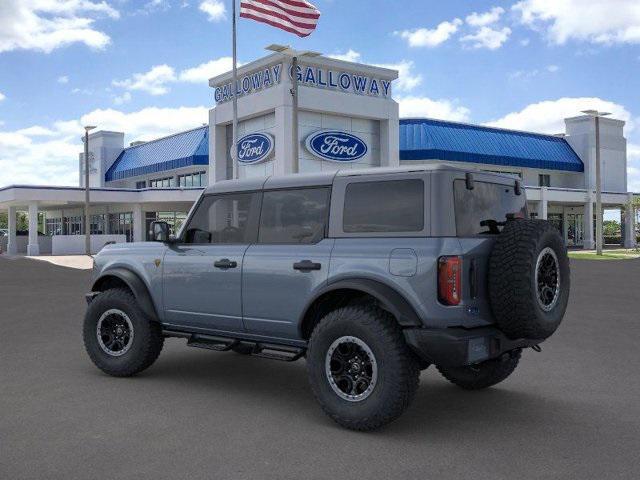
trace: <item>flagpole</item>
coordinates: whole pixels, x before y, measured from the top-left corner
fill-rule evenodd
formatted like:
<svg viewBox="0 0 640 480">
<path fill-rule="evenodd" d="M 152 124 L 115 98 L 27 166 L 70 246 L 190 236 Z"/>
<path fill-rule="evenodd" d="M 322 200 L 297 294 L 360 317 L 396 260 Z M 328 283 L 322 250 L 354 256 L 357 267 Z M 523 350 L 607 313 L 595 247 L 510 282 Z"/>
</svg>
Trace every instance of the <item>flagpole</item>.
<svg viewBox="0 0 640 480">
<path fill-rule="evenodd" d="M 297 55 L 292 57 L 292 87 L 291 91 L 292 97 L 292 136 L 293 140 L 292 151 L 292 156 L 293 162 L 292 169 L 292 173 L 299 173 L 299 145 L 298 122 L 298 111 L 299 107 L 298 96 L 298 81 L 297 77 L 298 59 Z"/>
<path fill-rule="evenodd" d="M 237 179 L 237 156 L 238 134 L 238 115 L 237 92 L 237 39 L 236 24 L 237 20 L 236 9 L 236 0 L 232 0 L 232 13 L 233 17 L 232 24 L 233 35 L 232 46 L 233 63 L 232 72 L 232 86 L 233 120 L 232 131 L 233 129 L 232 152 L 231 156 L 232 162 L 232 179 Z"/>
</svg>

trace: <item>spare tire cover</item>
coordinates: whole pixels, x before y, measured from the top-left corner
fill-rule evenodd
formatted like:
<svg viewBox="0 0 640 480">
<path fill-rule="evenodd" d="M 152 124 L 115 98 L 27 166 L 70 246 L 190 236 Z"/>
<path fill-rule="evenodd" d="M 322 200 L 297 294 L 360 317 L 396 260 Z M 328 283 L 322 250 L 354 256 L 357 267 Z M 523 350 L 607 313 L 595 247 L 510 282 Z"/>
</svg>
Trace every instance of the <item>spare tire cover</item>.
<svg viewBox="0 0 640 480">
<path fill-rule="evenodd" d="M 570 289 L 570 267 L 565 245 L 560 234 L 547 220 L 517 220 L 508 221 L 496 242 L 491 253 L 489 263 L 489 295 L 491 307 L 498 327 L 511 339 L 545 339 L 555 332 L 561 322 L 566 310 Z"/>
</svg>

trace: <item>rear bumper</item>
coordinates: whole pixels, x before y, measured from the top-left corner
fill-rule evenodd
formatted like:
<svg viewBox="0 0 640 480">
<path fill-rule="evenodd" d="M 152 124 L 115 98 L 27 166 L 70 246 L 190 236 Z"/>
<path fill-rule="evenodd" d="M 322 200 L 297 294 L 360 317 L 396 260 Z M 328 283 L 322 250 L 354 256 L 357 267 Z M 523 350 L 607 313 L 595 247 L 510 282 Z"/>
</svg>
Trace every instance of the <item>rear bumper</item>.
<svg viewBox="0 0 640 480">
<path fill-rule="evenodd" d="M 453 328 L 437 329 L 411 328 L 403 330 L 406 342 L 415 353 L 424 360 L 430 363 L 450 367 L 462 366 L 475 364 L 498 357 L 507 352 L 517 349 L 529 347 L 539 344 L 542 340 L 534 340 L 524 339 L 512 340 L 506 337 L 501 331 L 494 327 L 482 327 L 473 329 Z"/>
</svg>

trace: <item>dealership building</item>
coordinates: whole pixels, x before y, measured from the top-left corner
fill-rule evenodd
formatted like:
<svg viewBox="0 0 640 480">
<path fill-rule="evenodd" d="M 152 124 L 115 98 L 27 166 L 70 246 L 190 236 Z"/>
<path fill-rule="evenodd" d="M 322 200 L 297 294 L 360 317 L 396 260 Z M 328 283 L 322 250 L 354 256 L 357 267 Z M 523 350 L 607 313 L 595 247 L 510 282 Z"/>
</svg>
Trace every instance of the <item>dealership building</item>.
<svg viewBox="0 0 640 480">
<path fill-rule="evenodd" d="M 291 57 L 276 52 L 239 68 L 236 89 L 239 124 L 238 159 L 235 166 L 231 156 L 234 89 L 230 72 L 209 80 L 215 104 L 209 113 L 209 124 L 152 141 L 124 145 L 125 132 L 97 131 L 89 136 L 92 250 L 99 250 L 107 241 L 146 241 L 149 223 L 159 218 L 178 228 L 206 185 L 225 179 L 378 167 L 406 167 L 444 161 L 461 167 L 506 173 L 520 179 L 525 188 L 531 217 L 551 220 L 563 234 L 568 246 L 594 248 L 594 231 L 596 134 L 594 118 L 585 115 L 565 119 L 565 133 L 547 135 L 423 118 L 399 119 L 399 108 L 392 96 L 393 81 L 399 76 L 397 71 L 318 56 L 300 57 L 297 75 L 299 86 L 298 129 L 294 128 Z M 0 238 L 2 251 L 31 255 L 84 253 L 84 157 L 79 155 L 79 187 L 16 185 L 0 188 L 0 211 L 9 211 L 9 234 Z M 600 132 L 603 202 L 604 208 L 620 209 L 623 226 L 622 243 L 627 247 L 634 245 L 633 193 L 627 191 L 627 148 L 621 119 L 600 118 Z M 17 212 L 28 212 L 29 234 L 16 231 Z M 295 155 L 294 140 L 299 154 Z"/>
</svg>

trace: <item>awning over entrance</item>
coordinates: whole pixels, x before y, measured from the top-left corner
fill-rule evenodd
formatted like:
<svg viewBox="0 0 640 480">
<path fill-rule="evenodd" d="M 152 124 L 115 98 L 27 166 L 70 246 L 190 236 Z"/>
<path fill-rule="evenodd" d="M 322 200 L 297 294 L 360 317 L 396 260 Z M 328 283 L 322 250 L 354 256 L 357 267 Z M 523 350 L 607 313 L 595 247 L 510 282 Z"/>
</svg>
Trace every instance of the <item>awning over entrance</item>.
<svg viewBox="0 0 640 480">
<path fill-rule="evenodd" d="M 584 172 L 584 164 L 564 138 L 551 135 L 546 135 L 429 119 L 402 119 L 400 123 L 400 160 L 424 160 L 433 159 L 486 164 L 579 172 Z"/>
</svg>

